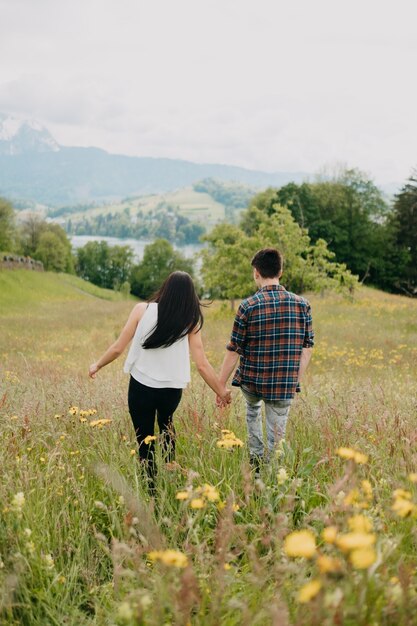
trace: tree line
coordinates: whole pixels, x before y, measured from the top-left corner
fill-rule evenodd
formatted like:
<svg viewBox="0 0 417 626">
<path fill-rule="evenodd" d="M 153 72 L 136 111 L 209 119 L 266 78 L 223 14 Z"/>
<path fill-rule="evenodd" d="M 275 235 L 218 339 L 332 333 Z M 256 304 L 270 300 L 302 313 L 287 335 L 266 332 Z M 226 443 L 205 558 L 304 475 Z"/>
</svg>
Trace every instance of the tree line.
<svg viewBox="0 0 417 626">
<path fill-rule="evenodd" d="M 379 189 L 358 170 L 344 170 L 336 176 L 301 184 L 291 183 L 276 189 L 268 189 L 252 198 L 247 209 L 241 212 L 239 224 L 221 223 L 201 239 L 207 244 L 200 257 L 199 284 L 201 293 L 210 297 L 232 299 L 244 297 L 253 289 L 248 259 L 257 249 L 267 246 L 277 247 L 284 253 L 285 265 L 284 286 L 295 291 L 334 289 L 352 291 L 359 280 L 386 290 L 416 296 L 417 289 L 417 173 L 410 176 L 390 207 Z M 17 227 L 12 204 L 0 199 L 0 251 L 20 253 L 42 261 L 47 270 L 73 272 L 102 287 L 126 290 L 146 299 L 172 270 L 181 269 L 195 275 L 195 260 L 187 259 L 173 248 L 167 237 L 160 237 L 147 247 L 141 263 L 135 263 L 133 252 L 128 246 L 109 246 L 104 242 L 90 242 L 73 254 L 68 237 L 62 227 L 31 216 Z"/>
<path fill-rule="evenodd" d="M 197 243 L 206 229 L 202 224 L 192 222 L 189 218 L 181 214 L 178 207 L 165 202 L 160 202 L 155 209 L 145 212 L 140 209 L 132 211 L 130 207 L 126 207 L 122 210 L 117 212 L 100 213 L 95 215 L 85 216 L 75 219 L 70 215 L 77 207 L 65 209 L 67 213 L 64 228 L 69 235 L 80 235 L 111 236 L 121 238 L 152 239 L 163 238 L 179 245 L 192 244 Z M 49 217 L 63 216 L 60 209 L 53 209 L 48 212 Z"/>
</svg>

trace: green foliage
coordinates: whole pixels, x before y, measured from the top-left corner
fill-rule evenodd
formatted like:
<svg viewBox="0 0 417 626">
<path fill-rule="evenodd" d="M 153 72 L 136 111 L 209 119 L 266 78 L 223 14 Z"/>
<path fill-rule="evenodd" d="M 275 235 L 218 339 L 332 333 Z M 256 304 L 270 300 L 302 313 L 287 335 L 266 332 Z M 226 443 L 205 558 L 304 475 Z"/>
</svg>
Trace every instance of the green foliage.
<svg viewBox="0 0 417 626">
<path fill-rule="evenodd" d="M 236 212 L 245 208 L 256 193 L 255 189 L 239 183 L 233 182 L 224 182 L 211 178 L 206 178 L 194 184 L 193 188 L 195 191 L 209 194 L 213 199 L 225 206 L 225 217 L 232 221 Z"/>
<path fill-rule="evenodd" d="M 274 206 L 278 204 L 288 208 L 297 222 L 302 228 L 306 228 L 313 243 L 323 238 L 335 255 L 336 260 L 346 264 L 353 273 L 357 274 L 363 279 L 369 277 L 375 279 L 375 269 L 381 254 L 379 244 L 388 208 L 381 192 L 364 174 L 354 168 L 341 171 L 333 178 L 299 185 L 291 183 L 277 190 L 271 189 L 253 199 L 252 204 L 270 216 L 274 211 Z"/>
<path fill-rule="evenodd" d="M 5 199 L 0 197 L 0 251 L 9 252 L 13 252 L 15 249 L 16 229 L 14 212 L 12 204 Z"/>
<path fill-rule="evenodd" d="M 63 228 L 56 224 L 50 223 L 33 214 L 25 220 L 20 227 L 19 232 L 19 244 L 20 252 L 26 256 L 29 256 L 44 263 L 45 269 L 53 271 L 61 271 L 69 273 L 74 273 L 74 268 L 71 244 Z"/>
<path fill-rule="evenodd" d="M 66 248 L 57 234 L 50 231 L 45 231 L 40 236 L 38 245 L 36 251 L 36 258 L 42 262 L 46 271 L 54 271 L 65 272 L 67 268 Z"/>
<path fill-rule="evenodd" d="M 180 214 L 179 208 L 161 201 L 156 208 L 145 213 L 139 210 L 133 216 L 130 207 L 125 207 L 123 211 L 106 213 L 84 217 L 77 221 L 71 219 L 67 220 L 66 229 L 70 234 L 81 235 L 112 236 L 122 238 L 132 237 L 139 239 L 146 239 L 163 238 L 178 244 L 188 244 L 197 243 L 206 228 L 200 224 L 192 223 L 190 219 Z"/>
<path fill-rule="evenodd" d="M 78 275 L 98 286 L 110 289 L 119 289 L 129 278 L 133 265 L 133 250 L 128 246 L 109 246 L 106 241 L 94 242 L 88 242 L 84 247 L 77 249 L 77 260 L 76 267 Z"/>
<path fill-rule="evenodd" d="M 267 247 L 276 247 L 284 254 L 284 276 L 282 280 L 287 289 L 297 292 L 312 291 L 353 289 L 357 280 L 347 269 L 345 265 L 335 262 L 333 253 L 329 250 L 325 241 L 320 239 L 313 245 L 306 230 L 302 229 L 285 207 L 275 204 L 269 215 L 253 205 L 243 214 L 242 228 L 225 224 L 217 226 L 205 239 L 210 246 L 202 252 L 203 265 L 202 274 L 204 284 L 211 297 L 233 299 L 248 296 L 254 289 L 250 260 L 257 250 Z"/>
<path fill-rule="evenodd" d="M 222 224 L 215 227 L 210 234 L 204 237 L 204 241 L 208 242 L 209 246 L 201 251 L 202 263 L 201 273 L 205 289 L 212 298 L 233 300 L 249 294 L 253 288 L 252 271 L 250 265 L 250 259 L 256 251 L 256 243 L 253 238 L 246 236 L 238 226 L 227 224 Z"/>
<path fill-rule="evenodd" d="M 394 210 L 389 223 L 392 235 L 392 239 L 398 252 L 402 257 L 401 271 L 395 284 L 398 289 L 402 290 L 411 295 L 417 295 L 417 170 L 409 179 L 397 197 L 394 206 Z"/>
<path fill-rule="evenodd" d="M 132 293 L 137 296 L 145 299 L 151 296 L 161 285 L 171 272 L 179 270 L 187 272 L 193 276 L 193 264 L 191 260 L 185 258 L 181 253 L 177 252 L 167 240 L 162 239 L 159 239 L 145 247 L 143 259 L 141 263 L 132 269 L 130 280 Z"/>
</svg>

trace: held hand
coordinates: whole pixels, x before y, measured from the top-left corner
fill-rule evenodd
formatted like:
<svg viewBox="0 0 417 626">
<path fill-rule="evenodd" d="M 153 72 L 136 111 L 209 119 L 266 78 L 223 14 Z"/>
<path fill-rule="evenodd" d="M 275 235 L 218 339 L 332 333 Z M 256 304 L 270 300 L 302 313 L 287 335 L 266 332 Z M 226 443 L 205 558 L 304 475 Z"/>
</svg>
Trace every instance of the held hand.
<svg viewBox="0 0 417 626">
<path fill-rule="evenodd" d="M 89 368 L 89 376 L 94 379 L 96 376 L 96 375 L 100 368 L 98 367 L 96 363 L 93 363 Z"/>
<path fill-rule="evenodd" d="M 222 408 L 227 405 L 231 403 L 231 391 L 225 387 L 224 391 L 221 395 L 217 395 L 216 398 L 216 404 L 217 406 Z"/>
</svg>

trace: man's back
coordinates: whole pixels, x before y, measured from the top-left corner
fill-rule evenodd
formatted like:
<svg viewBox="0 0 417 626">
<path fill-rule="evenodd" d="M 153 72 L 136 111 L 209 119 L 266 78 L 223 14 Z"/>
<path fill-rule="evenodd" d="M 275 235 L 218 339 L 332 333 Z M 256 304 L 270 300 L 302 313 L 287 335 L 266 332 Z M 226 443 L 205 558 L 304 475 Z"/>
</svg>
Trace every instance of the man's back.
<svg viewBox="0 0 417 626">
<path fill-rule="evenodd" d="M 311 309 L 307 300 L 286 290 L 280 284 L 264 286 L 252 296 L 242 302 L 237 313 L 230 341 L 227 348 L 241 355 L 240 364 L 235 374 L 232 385 L 243 387 L 266 400 L 279 400 L 292 399 L 297 388 L 302 349 L 312 347 L 314 334 L 312 328 Z"/>
</svg>

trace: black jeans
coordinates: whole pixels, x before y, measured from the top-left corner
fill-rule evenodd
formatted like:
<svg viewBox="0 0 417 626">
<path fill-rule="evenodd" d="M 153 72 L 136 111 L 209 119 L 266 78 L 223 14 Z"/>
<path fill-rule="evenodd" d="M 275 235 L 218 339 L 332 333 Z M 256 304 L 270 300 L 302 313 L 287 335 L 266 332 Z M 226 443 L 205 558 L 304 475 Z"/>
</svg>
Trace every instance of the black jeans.
<svg viewBox="0 0 417 626">
<path fill-rule="evenodd" d="M 128 391 L 128 406 L 134 427 L 139 448 L 139 457 L 146 465 L 150 482 L 150 487 L 153 491 L 156 472 L 154 440 L 145 444 L 146 436 L 154 436 L 155 426 L 155 416 L 157 419 L 160 433 L 162 437 L 162 444 L 165 457 L 169 461 L 174 460 L 175 450 L 175 430 L 173 424 L 173 415 L 180 402 L 182 394 L 182 389 L 172 388 L 155 388 L 144 385 L 131 376 Z"/>
</svg>

